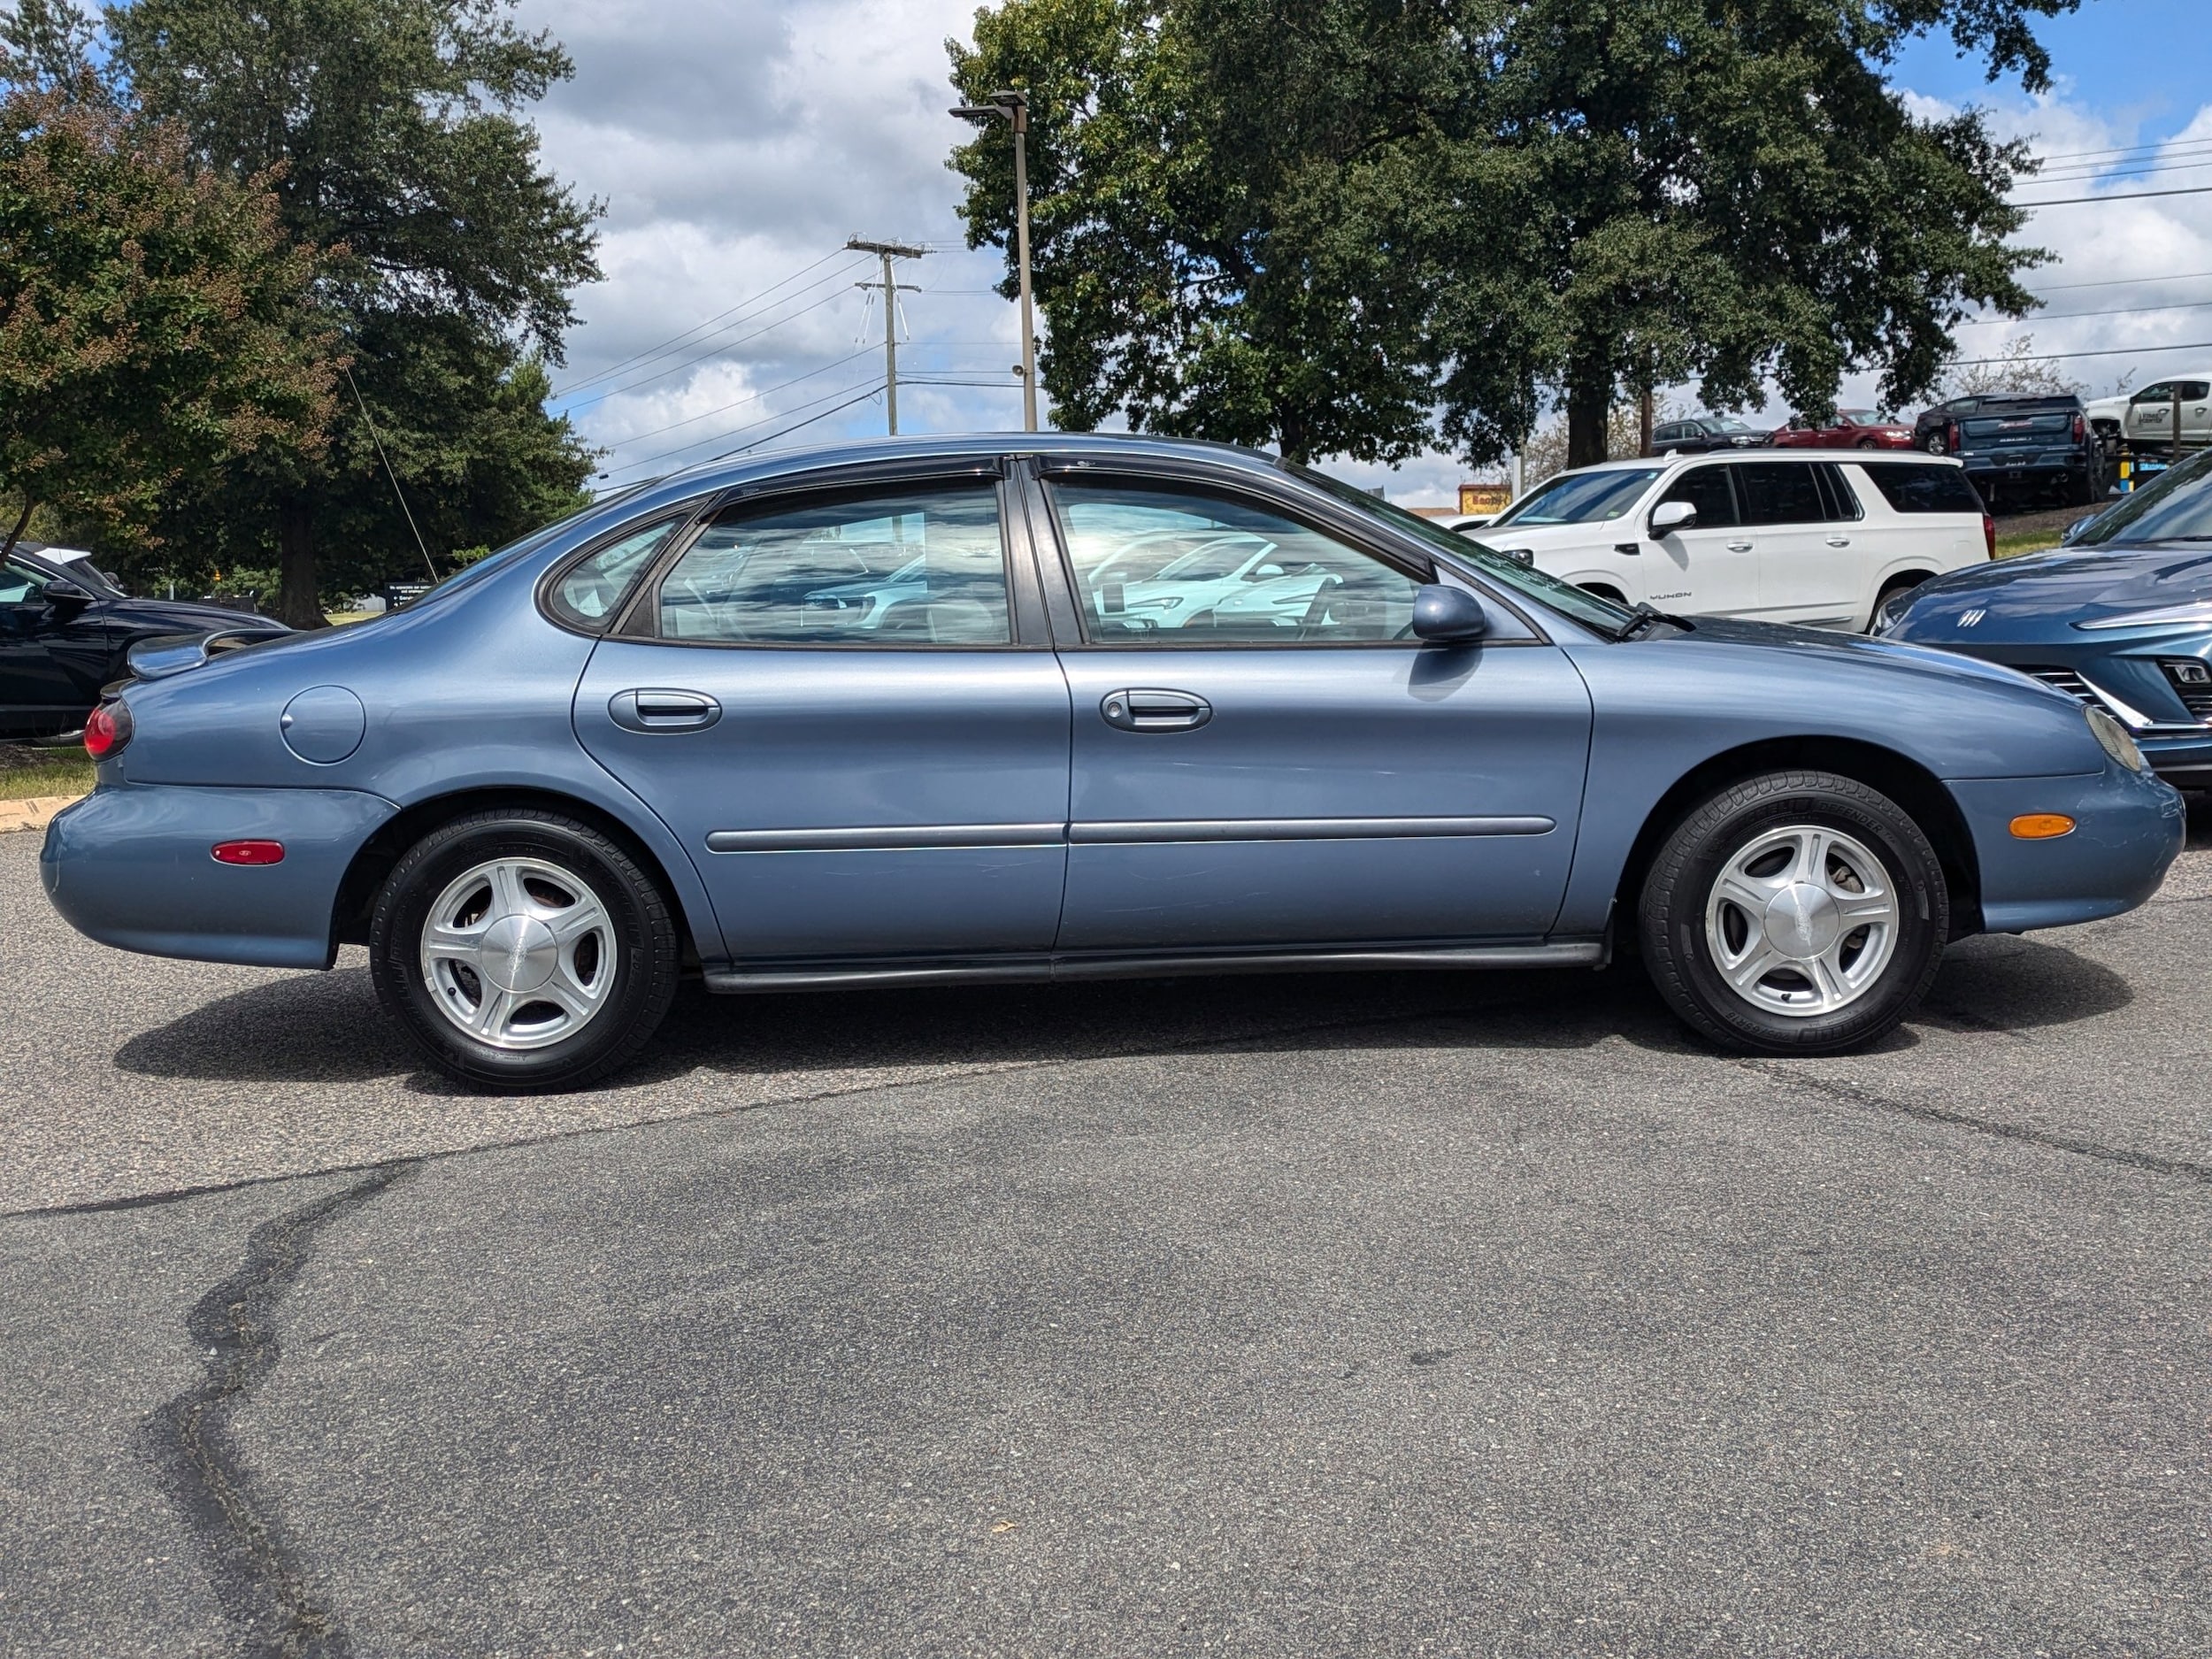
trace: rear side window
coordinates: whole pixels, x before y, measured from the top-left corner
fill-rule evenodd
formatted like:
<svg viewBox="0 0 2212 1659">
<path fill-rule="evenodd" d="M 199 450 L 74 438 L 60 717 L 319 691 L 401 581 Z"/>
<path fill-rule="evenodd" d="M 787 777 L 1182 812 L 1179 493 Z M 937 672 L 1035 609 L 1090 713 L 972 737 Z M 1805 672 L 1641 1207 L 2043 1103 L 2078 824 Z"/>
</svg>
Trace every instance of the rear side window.
<svg viewBox="0 0 2212 1659">
<path fill-rule="evenodd" d="M 1697 528 L 1732 527 L 1740 523 L 1729 477 L 1732 469 L 1722 465 L 1692 467 L 1680 474 L 1662 496 L 1662 502 L 1686 502 L 1697 511 Z"/>
<path fill-rule="evenodd" d="M 1901 513 L 1957 513 L 1980 515 L 1984 511 L 1983 501 L 1962 469 L 1954 466 L 1878 462 L 1859 464 L 1892 509 Z"/>
<path fill-rule="evenodd" d="M 1737 483 L 1744 497 L 1744 523 L 1753 526 L 1777 526 L 1823 522 L 1827 515 L 1812 465 L 1804 463 L 1751 463 L 1737 467 Z"/>
<path fill-rule="evenodd" d="M 626 532 L 570 567 L 553 586 L 548 596 L 553 609 L 573 626 L 594 631 L 604 626 L 622 603 L 634 583 L 682 521 L 681 518 L 672 518 Z"/>
</svg>

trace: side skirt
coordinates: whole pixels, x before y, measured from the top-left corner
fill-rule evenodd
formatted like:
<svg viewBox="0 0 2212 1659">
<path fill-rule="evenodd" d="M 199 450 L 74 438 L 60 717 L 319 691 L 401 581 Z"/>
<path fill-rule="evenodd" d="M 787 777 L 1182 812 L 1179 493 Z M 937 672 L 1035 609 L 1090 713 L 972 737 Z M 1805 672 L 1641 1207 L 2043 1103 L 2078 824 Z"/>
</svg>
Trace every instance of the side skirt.
<svg viewBox="0 0 2212 1659">
<path fill-rule="evenodd" d="M 1510 944 L 1145 956 L 1034 956 L 976 960 L 780 966 L 770 969 L 711 965 L 703 974 L 709 991 L 729 995 L 964 984 L 1021 983 L 1310 972 L 1601 968 L 1610 960 L 1609 941 L 1601 938 Z"/>
</svg>

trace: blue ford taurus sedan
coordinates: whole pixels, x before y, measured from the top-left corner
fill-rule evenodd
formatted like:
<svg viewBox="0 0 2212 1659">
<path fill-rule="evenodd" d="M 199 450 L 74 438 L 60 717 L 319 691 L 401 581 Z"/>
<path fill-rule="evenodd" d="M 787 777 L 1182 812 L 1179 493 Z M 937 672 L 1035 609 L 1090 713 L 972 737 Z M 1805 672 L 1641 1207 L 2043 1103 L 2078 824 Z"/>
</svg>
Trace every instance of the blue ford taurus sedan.
<svg viewBox="0 0 2212 1659">
<path fill-rule="evenodd" d="M 2081 525 L 2069 544 L 2056 550 L 1949 573 L 1900 595 L 1874 621 L 1883 637 L 1944 648 L 2016 668 L 2109 713 L 2126 726 L 2157 772 L 2182 787 L 2212 788 L 2212 450 L 2192 457 Z"/>
<path fill-rule="evenodd" d="M 101 781 L 48 833 L 42 878 L 61 913 L 96 941 L 167 956 L 320 969 L 349 941 L 367 944 L 379 994 L 439 1067 L 472 1084 L 511 1090 L 573 1087 L 605 1074 L 647 1044 L 687 971 L 717 992 L 1322 968 L 1599 967 L 1628 945 L 1692 1028 L 1737 1050 L 1817 1054 L 1865 1042 L 1893 1026 L 1928 985 L 1947 940 L 2108 918 L 2152 894 L 2182 841 L 2181 805 L 2111 717 L 2005 668 L 1862 639 L 1619 609 L 1300 467 L 1212 445 L 1051 434 L 880 442 L 726 465 L 637 488 L 490 557 L 399 613 L 351 628 L 221 650 L 188 638 L 135 652 L 135 674 L 87 728 Z M 1157 551 L 1228 543 L 1266 552 L 1239 565 L 1259 588 L 1298 576 L 1302 603 L 1240 603 L 1217 560 L 1194 560 L 1184 591 Z"/>
</svg>

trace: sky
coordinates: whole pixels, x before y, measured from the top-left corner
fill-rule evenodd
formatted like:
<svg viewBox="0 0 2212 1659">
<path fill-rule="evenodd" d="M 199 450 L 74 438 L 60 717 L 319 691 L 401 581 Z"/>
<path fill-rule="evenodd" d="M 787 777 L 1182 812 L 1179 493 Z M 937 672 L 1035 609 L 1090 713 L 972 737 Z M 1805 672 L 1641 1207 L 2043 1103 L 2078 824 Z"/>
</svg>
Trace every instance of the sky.
<svg viewBox="0 0 2212 1659">
<path fill-rule="evenodd" d="M 876 261 L 840 251 L 849 235 L 911 242 L 931 251 L 899 264 L 900 301 L 901 431 L 924 433 L 1019 427 L 1016 310 L 995 293 L 1002 256 L 964 248 L 958 180 L 943 162 L 971 129 L 950 116 L 945 39 L 971 30 L 973 0 L 521 0 L 519 18 L 565 43 L 578 72 L 534 111 L 548 166 L 603 204 L 601 282 L 583 288 L 555 403 L 605 455 L 603 487 L 633 481 L 745 446 L 776 447 L 884 431 L 881 297 L 853 284 L 877 278 Z M 2212 58 L 2202 0 L 2086 0 L 2078 13 L 2039 26 L 2055 62 L 2051 92 L 2030 98 L 2013 78 L 1991 84 L 1947 40 L 1916 42 L 1897 65 L 1896 84 L 1923 114 L 1981 105 L 2000 134 L 2025 138 L 2049 164 L 2015 193 L 2020 202 L 2212 186 Z M 2093 396 L 2212 362 L 2212 194 L 2054 206 L 2037 212 L 2019 240 L 2057 256 L 2027 280 L 2047 305 L 2024 321 L 1972 322 L 1957 331 L 1964 356 L 1993 356 L 2026 335 L 2038 353 L 2067 353 L 2062 369 Z M 1466 468 L 1438 453 L 1396 468 L 1332 463 L 1331 470 L 1408 504 L 1446 504 Z M 1840 402 L 1871 401 L 1872 376 L 1847 380 Z M 1786 411 L 1772 403 L 1754 424 L 1777 424 Z"/>
</svg>

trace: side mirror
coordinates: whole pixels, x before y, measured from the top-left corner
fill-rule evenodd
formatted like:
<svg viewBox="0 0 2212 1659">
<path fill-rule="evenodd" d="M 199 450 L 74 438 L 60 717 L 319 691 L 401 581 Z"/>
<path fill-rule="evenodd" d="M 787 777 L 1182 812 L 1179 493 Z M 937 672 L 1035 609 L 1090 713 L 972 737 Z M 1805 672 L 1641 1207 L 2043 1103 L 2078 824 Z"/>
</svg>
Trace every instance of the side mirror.
<svg viewBox="0 0 2212 1659">
<path fill-rule="evenodd" d="M 2102 514 L 2093 512 L 2078 518 L 2068 525 L 2062 533 L 2060 540 L 2061 545 L 2071 545 L 2082 533 Z"/>
<path fill-rule="evenodd" d="M 1482 639 L 1489 630 L 1486 614 L 1477 595 L 1463 588 L 1438 584 L 1425 584 L 1417 590 L 1414 603 L 1411 628 L 1417 638 L 1440 643 L 1463 643 Z"/>
<path fill-rule="evenodd" d="M 42 598 L 50 607 L 82 607 L 90 603 L 93 597 L 89 591 L 67 578 L 56 578 L 46 584 L 42 591 Z"/>
<path fill-rule="evenodd" d="M 1651 511 L 1648 523 L 1649 532 L 1654 538 L 1662 537 L 1671 533 L 1694 528 L 1697 522 L 1697 511 L 1691 503 L 1681 501 L 1667 501 L 1660 503 Z"/>
</svg>

